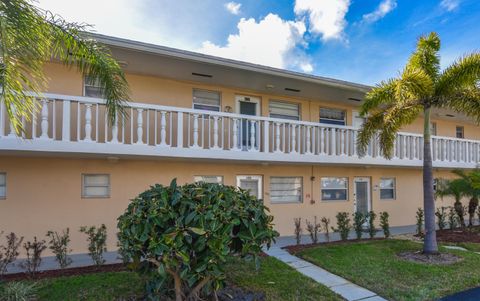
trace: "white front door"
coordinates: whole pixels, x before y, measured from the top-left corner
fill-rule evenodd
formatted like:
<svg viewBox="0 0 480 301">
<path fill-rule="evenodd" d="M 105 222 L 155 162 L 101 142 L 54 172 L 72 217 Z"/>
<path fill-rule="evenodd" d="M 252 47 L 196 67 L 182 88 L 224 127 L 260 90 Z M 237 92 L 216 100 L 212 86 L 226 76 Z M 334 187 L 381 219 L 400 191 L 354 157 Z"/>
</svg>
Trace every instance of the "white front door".
<svg viewBox="0 0 480 301">
<path fill-rule="evenodd" d="M 368 214 L 371 209 L 371 192 L 370 177 L 354 177 L 354 200 L 355 212 L 360 212 L 364 214 Z"/>
<path fill-rule="evenodd" d="M 263 184 L 263 177 L 258 175 L 238 175 L 237 178 L 237 186 L 241 188 L 249 191 L 251 195 L 255 196 L 258 199 L 263 199 L 263 190 L 262 192 Z"/>
<path fill-rule="evenodd" d="M 237 130 L 239 134 L 238 141 L 239 144 L 243 150 L 254 149 L 258 149 L 258 141 L 259 135 L 258 126 L 247 119 L 242 118 L 239 124 Z M 256 97 L 237 95 L 236 98 L 236 113 L 242 115 L 259 116 L 260 114 L 260 98 Z M 254 144 L 251 141 L 252 130 L 256 140 Z"/>
<path fill-rule="evenodd" d="M 365 121 L 365 118 L 360 116 L 360 114 L 359 112 L 354 110 L 353 112 L 352 110 L 352 126 L 355 128 L 361 128 Z"/>
</svg>

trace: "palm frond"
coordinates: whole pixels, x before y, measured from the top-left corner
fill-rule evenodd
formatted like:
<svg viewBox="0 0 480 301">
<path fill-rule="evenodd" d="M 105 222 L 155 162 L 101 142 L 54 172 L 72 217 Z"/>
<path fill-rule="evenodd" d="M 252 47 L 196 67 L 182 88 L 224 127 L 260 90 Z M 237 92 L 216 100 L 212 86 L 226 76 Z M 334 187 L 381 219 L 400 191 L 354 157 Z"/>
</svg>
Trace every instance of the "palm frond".
<svg viewBox="0 0 480 301">
<path fill-rule="evenodd" d="M 414 100 L 427 99 L 433 92 L 434 87 L 434 83 L 429 75 L 425 71 L 420 68 L 415 68 L 411 66 L 406 66 L 401 75 L 397 81 L 397 86 L 395 92 L 395 96 L 398 101 L 409 101 Z"/>
<path fill-rule="evenodd" d="M 439 97 L 439 101 L 442 105 L 439 107 L 444 107 L 452 110 L 456 112 L 467 116 L 471 118 L 478 123 L 480 123 L 480 89 L 476 88 L 469 89 L 458 90 L 455 94 Z"/>
<path fill-rule="evenodd" d="M 478 88 L 478 83 L 480 80 L 480 53 L 476 53 L 468 54 L 458 59 L 443 71 L 439 77 L 436 87 L 435 96 L 441 96 L 452 95 L 460 90 Z"/>
<path fill-rule="evenodd" d="M 434 83 L 438 77 L 440 68 L 440 59 L 438 53 L 440 49 L 440 41 L 439 37 L 435 32 L 431 32 L 429 35 L 425 35 L 421 36 L 418 40 L 416 49 L 411 56 L 407 64 L 409 68 L 422 70 L 426 75 L 430 77 Z"/>
<path fill-rule="evenodd" d="M 376 87 L 369 91 L 366 95 L 363 103 L 360 110 L 360 114 L 365 117 L 368 113 L 381 108 L 382 105 L 386 105 L 395 102 L 395 93 L 397 85 L 397 79 L 388 79 L 388 80 L 380 82 Z"/>
</svg>

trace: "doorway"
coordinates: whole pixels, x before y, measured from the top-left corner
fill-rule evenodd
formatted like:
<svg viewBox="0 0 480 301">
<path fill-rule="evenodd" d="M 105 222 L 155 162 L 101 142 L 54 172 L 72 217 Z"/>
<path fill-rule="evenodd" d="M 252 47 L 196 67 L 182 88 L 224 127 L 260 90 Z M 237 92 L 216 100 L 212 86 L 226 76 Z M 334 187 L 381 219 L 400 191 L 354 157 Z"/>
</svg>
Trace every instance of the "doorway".
<svg viewBox="0 0 480 301">
<path fill-rule="evenodd" d="M 371 209 L 371 182 L 369 177 L 354 177 L 354 200 L 355 212 L 359 212 L 363 214 L 368 214 Z"/>
<path fill-rule="evenodd" d="M 259 130 L 258 132 L 259 123 L 256 122 L 252 124 L 248 119 L 242 119 L 239 125 L 239 140 L 238 142 L 243 150 L 254 149 L 258 149 L 259 137 L 258 138 Z M 260 116 L 260 98 L 248 96 L 236 95 L 236 112 L 237 114 L 253 116 Z M 252 128 L 253 127 L 255 138 L 255 143 L 251 143 L 250 139 Z"/>
</svg>

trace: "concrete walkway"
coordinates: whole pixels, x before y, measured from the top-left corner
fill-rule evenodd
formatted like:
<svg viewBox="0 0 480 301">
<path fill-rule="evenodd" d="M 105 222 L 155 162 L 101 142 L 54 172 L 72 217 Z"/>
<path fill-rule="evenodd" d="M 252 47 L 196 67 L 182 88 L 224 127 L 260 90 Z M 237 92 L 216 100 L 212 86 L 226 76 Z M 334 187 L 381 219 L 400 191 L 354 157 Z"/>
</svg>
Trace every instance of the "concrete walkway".
<svg viewBox="0 0 480 301">
<path fill-rule="evenodd" d="M 286 251 L 277 246 L 275 246 L 266 251 L 267 254 L 287 264 L 302 274 L 327 287 L 344 298 L 349 301 L 356 301 L 360 300 L 365 301 L 387 301 L 375 293 L 350 282 L 343 278 L 333 274 L 321 268 L 290 254 Z"/>
</svg>

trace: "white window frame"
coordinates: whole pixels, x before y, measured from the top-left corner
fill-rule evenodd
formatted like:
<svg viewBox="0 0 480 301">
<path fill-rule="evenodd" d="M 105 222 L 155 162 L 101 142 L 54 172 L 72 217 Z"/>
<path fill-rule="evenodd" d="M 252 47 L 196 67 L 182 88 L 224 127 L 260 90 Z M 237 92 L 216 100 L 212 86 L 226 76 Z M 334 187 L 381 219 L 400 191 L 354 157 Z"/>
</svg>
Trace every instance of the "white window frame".
<svg viewBox="0 0 480 301">
<path fill-rule="evenodd" d="M 303 203 L 303 193 L 304 185 L 303 176 L 271 176 L 270 179 L 270 185 L 269 189 L 270 195 L 270 203 L 273 204 L 299 204 Z M 276 201 L 272 200 L 272 195 L 271 197 L 272 191 L 271 186 L 273 177 L 274 178 L 299 178 L 301 183 L 300 190 L 300 197 L 299 201 L 295 200 L 283 201 Z"/>
<path fill-rule="evenodd" d="M 457 124 L 456 129 L 456 138 L 461 139 L 465 139 L 465 131 L 464 126 L 458 126 Z M 461 136 L 463 137 L 459 137 L 459 131 L 457 130 L 461 129 Z"/>
<path fill-rule="evenodd" d="M 270 99 L 272 100 L 269 100 L 269 117 L 274 118 L 289 120 L 299 121 L 301 120 L 301 116 L 300 115 L 301 111 L 300 104 L 295 102 L 286 101 L 274 99 Z M 272 103 L 281 103 L 295 105 L 297 106 L 298 113 L 297 116 L 281 114 L 276 114 L 274 115 L 284 116 L 286 117 L 273 117 L 271 116 L 272 112 L 271 111 L 271 107 L 270 107 Z M 288 118 L 288 117 L 292 117 L 293 118 Z"/>
<path fill-rule="evenodd" d="M 437 136 L 437 122 L 431 122 L 430 127 L 430 132 L 432 136 Z"/>
<path fill-rule="evenodd" d="M 207 109 L 206 111 L 218 112 L 222 112 L 222 94 L 220 91 L 210 90 L 205 89 L 193 88 L 192 93 L 192 109 L 199 110 L 204 110 L 205 112 L 205 109 L 196 109 L 195 106 L 196 105 L 195 100 L 195 91 L 206 92 L 210 93 L 214 93 L 218 94 L 219 98 L 219 102 L 218 106 L 216 105 L 204 105 L 207 106 L 214 107 L 218 107 L 218 111 L 214 110 L 209 110 Z M 198 103 L 197 103 L 199 105 L 203 105 Z"/>
<path fill-rule="evenodd" d="M 337 126 L 346 126 L 347 124 L 347 111 L 342 109 L 327 107 L 320 107 L 319 112 L 319 123 L 323 124 L 327 124 Z M 321 111 L 323 110 L 327 110 L 338 111 L 343 112 L 344 115 L 343 124 L 331 123 L 326 122 L 322 122 L 322 119 L 325 120 L 330 120 L 335 122 L 339 122 L 340 120 L 338 119 L 321 118 Z"/>
<path fill-rule="evenodd" d="M 0 172 L 0 177 L 2 177 L 3 175 L 4 181 L 2 184 L 0 181 L 0 187 L 3 187 L 4 189 L 4 193 L 5 191 L 4 195 L 0 195 L 0 199 L 2 200 L 7 198 L 7 176 L 6 172 Z"/>
<path fill-rule="evenodd" d="M 257 199 L 263 199 L 263 176 L 259 175 L 237 175 L 236 180 L 237 178 L 237 187 L 240 187 L 241 180 L 258 180 L 258 189 L 257 187 L 258 192 Z"/>
<path fill-rule="evenodd" d="M 380 200 L 396 200 L 397 195 L 396 192 L 397 182 L 395 177 L 382 177 L 380 180 L 379 190 L 380 196 Z M 393 188 L 381 188 L 382 184 L 381 184 L 383 180 L 393 180 Z M 393 190 L 393 198 L 382 198 L 382 190 Z"/>
<path fill-rule="evenodd" d="M 194 182 L 196 183 L 203 182 L 208 183 L 212 183 L 210 182 L 203 181 L 203 178 L 209 177 L 210 178 L 216 177 L 217 178 L 217 182 L 215 183 L 223 185 L 224 183 L 224 178 L 223 176 L 215 175 L 195 175 L 193 178 Z"/>
<path fill-rule="evenodd" d="M 324 176 L 326 177 L 321 177 L 320 182 L 320 197 L 322 202 L 343 202 L 348 201 L 349 197 L 349 179 L 348 177 L 328 176 Z M 344 179 L 346 186 L 345 188 L 323 188 L 323 181 L 327 179 Z M 323 191 L 325 191 L 326 190 L 345 190 L 345 199 L 324 199 L 323 195 Z"/>
<path fill-rule="evenodd" d="M 111 183 L 110 174 L 102 173 L 85 173 L 87 174 L 82 174 L 81 189 L 81 196 L 82 198 L 91 199 L 100 198 L 98 199 L 105 198 L 110 198 L 111 194 Z M 89 176 L 106 176 L 108 181 L 107 182 L 107 195 L 97 195 L 99 196 L 93 195 L 87 195 L 86 193 L 86 189 L 84 188 L 91 187 L 106 187 L 102 185 L 92 185 L 86 186 L 85 183 L 85 178 Z"/>
<path fill-rule="evenodd" d="M 87 96 L 86 90 L 87 86 L 97 88 L 101 88 L 101 87 L 97 85 L 93 85 L 87 84 L 87 79 L 91 78 L 90 76 L 86 75 L 83 78 L 83 96 L 95 98 L 104 98 L 104 96 L 103 95 L 97 96 Z M 95 80 L 95 82 L 96 84 L 98 80 Z"/>
</svg>

